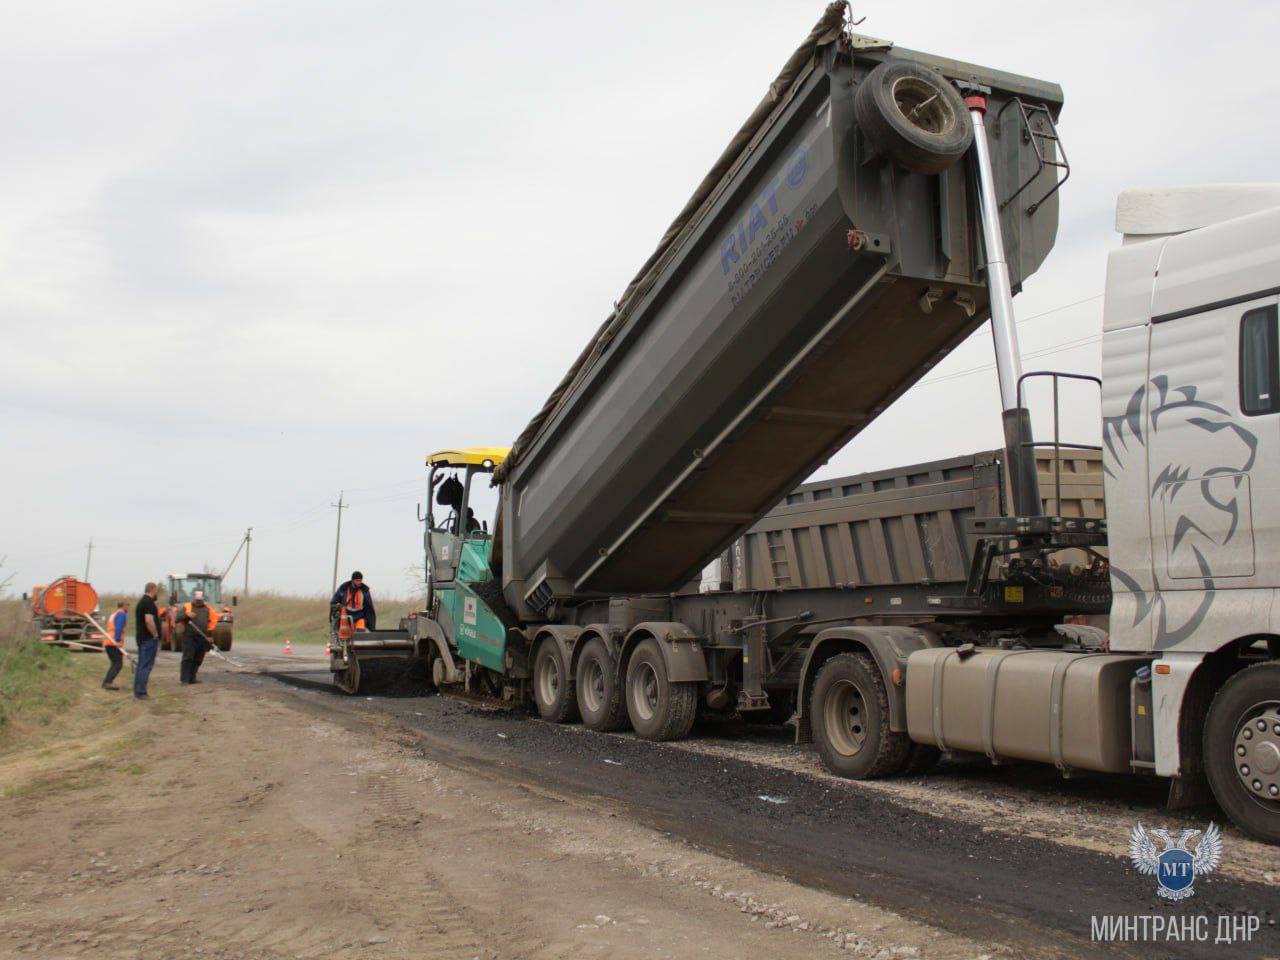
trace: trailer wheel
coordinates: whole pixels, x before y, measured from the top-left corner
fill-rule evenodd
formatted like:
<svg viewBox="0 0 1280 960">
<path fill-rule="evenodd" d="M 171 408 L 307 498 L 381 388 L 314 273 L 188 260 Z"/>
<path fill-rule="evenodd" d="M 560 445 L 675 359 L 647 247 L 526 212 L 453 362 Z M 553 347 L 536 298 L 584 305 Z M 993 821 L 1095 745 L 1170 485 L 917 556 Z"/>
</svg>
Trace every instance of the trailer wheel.
<svg viewBox="0 0 1280 960">
<path fill-rule="evenodd" d="M 811 703 L 813 735 L 823 762 L 833 773 L 853 779 L 870 779 L 899 773 L 907 762 L 912 743 L 905 733 L 894 733 L 889 728 L 889 703 L 884 681 L 873 658 L 869 654 L 848 652 L 836 655 L 823 665 L 815 681 Z"/>
<path fill-rule="evenodd" d="M 334 673 L 334 681 L 343 692 L 349 695 L 355 695 L 359 690 L 361 674 L 359 662 L 351 652 L 349 664 L 345 669 Z"/>
<path fill-rule="evenodd" d="M 541 719 L 554 723 L 568 723 L 577 719 L 576 691 L 567 665 L 555 640 L 548 638 L 540 644 L 534 659 L 532 688 L 536 705 Z"/>
<path fill-rule="evenodd" d="M 1280 842 L 1280 663 L 1256 664 L 1233 675 L 1218 691 L 1210 705 L 1206 721 L 1203 745 L 1204 765 L 1214 797 L 1231 820 L 1254 837 L 1270 843 Z"/>
<path fill-rule="evenodd" d="M 626 707 L 633 729 L 640 738 L 655 741 L 667 741 L 683 739 L 688 735 L 696 716 L 697 702 L 697 682 L 673 682 L 668 679 L 666 663 L 656 640 L 649 638 L 639 642 L 628 662 L 626 677 Z"/>
<path fill-rule="evenodd" d="M 874 68 L 858 87 L 854 103 L 855 115 L 860 128 L 875 149 L 910 171 L 932 174 L 944 172 L 967 152 L 972 142 L 973 126 L 959 93 L 941 74 L 929 68 L 906 62 L 885 62 Z"/>
<path fill-rule="evenodd" d="M 576 671 L 577 701 L 583 724 L 591 730 L 606 732 L 622 728 L 627 722 L 627 712 L 617 667 L 604 642 L 597 637 L 588 642 L 579 658 Z"/>
</svg>

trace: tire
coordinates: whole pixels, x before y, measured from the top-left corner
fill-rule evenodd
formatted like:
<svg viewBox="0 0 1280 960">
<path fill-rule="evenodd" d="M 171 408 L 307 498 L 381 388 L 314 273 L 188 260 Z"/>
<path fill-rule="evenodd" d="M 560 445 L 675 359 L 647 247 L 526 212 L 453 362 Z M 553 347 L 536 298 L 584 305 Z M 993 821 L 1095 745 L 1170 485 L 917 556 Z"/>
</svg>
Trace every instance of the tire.
<svg viewBox="0 0 1280 960">
<path fill-rule="evenodd" d="M 887 691 L 878 667 L 870 654 L 849 652 L 836 655 L 824 664 L 817 675 L 811 699 L 811 721 L 814 738 L 823 762 L 832 773 L 852 779 L 871 779 L 897 774 L 907 765 L 912 743 L 906 734 L 889 730 L 889 707 Z"/>
<path fill-rule="evenodd" d="M 220 625 L 214 629 L 212 638 L 214 646 L 221 652 L 228 652 L 232 649 L 233 635 L 232 627 L 223 627 Z"/>
<path fill-rule="evenodd" d="M 424 642 L 425 654 L 421 659 L 424 665 L 424 685 L 427 691 L 436 691 L 442 688 L 445 672 L 445 664 L 439 650 L 433 641 L 429 639 Z"/>
<path fill-rule="evenodd" d="M 540 644 L 534 658 L 532 690 L 538 713 L 543 720 L 554 723 L 569 723 L 578 719 L 576 691 L 567 665 L 561 653 L 559 645 L 553 638 L 548 638 Z"/>
<path fill-rule="evenodd" d="M 602 639 L 594 638 L 587 643 L 579 657 L 575 673 L 578 708 L 584 725 L 591 730 L 606 732 L 617 730 L 625 726 L 628 718 L 626 705 L 616 663 Z"/>
<path fill-rule="evenodd" d="M 697 682 L 672 682 L 668 680 L 665 660 L 656 640 L 649 638 L 640 642 L 629 659 L 626 672 L 626 707 L 633 729 L 639 738 L 652 741 L 667 741 L 683 739 L 688 735 L 696 716 L 697 700 Z"/>
<path fill-rule="evenodd" d="M 1214 798 L 1232 821 L 1255 838 L 1270 843 L 1280 843 L 1280 663 L 1269 662 L 1252 666 L 1235 674 L 1224 683 L 1211 702 L 1206 720 L 1203 743 L 1204 766 Z"/>
<path fill-rule="evenodd" d="M 854 98 L 855 117 L 862 132 L 875 150 L 910 171 L 929 174 L 941 173 L 950 167 L 967 152 L 972 142 L 973 126 L 964 103 L 956 89 L 940 74 L 929 68 L 906 62 L 885 62 L 874 68 L 860 84 Z"/>
</svg>

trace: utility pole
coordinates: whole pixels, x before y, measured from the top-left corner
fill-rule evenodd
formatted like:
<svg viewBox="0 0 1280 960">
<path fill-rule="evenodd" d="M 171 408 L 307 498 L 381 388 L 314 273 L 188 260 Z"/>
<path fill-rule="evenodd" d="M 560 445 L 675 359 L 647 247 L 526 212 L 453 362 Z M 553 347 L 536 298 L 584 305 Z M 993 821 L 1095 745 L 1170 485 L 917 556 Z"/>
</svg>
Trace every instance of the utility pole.
<svg viewBox="0 0 1280 960">
<path fill-rule="evenodd" d="M 337 530 L 335 542 L 335 547 L 333 573 L 333 578 L 331 592 L 336 592 L 339 561 L 340 540 L 341 536 L 342 513 L 344 509 L 349 508 L 349 505 L 344 504 L 343 497 L 344 491 L 340 491 L 339 501 L 335 504 L 330 504 L 337 509 Z"/>
<path fill-rule="evenodd" d="M 93 539 L 91 537 L 87 545 L 87 551 L 84 581 L 88 582 L 89 578 L 91 559 L 93 548 Z"/>
<path fill-rule="evenodd" d="M 252 538 L 252 527 L 248 527 L 246 532 L 245 539 L 245 554 L 244 585 L 244 594 L 247 598 L 249 594 L 249 569 L 250 553 Z"/>
</svg>

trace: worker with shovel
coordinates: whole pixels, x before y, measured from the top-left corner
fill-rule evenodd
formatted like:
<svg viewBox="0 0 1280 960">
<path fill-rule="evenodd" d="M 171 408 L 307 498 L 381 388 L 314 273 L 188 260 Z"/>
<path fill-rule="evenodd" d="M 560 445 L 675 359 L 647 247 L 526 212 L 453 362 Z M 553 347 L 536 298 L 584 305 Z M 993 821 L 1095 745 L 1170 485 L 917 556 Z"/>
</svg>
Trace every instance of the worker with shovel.
<svg viewBox="0 0 1280 960">
<path fill-rule="evenodd" d="M 206 604 L 203 591 L 197 590 L 192 593 L 192 600 L 184 605 L 176 618 L 178 623 L 184 624 L 180 670 L 180 683 L 185 684 L 198 684 L 197 673 L 211 644 L 211 639 L 219 618 L 219 614 Z"/>
<path fill-rule="evenodd" d="M 109 659 L 110 663 L 102 684 L 103 689 L 112 690 L 120 689 L 113 683 L 123 667 L 124 632 L 127 619 L 126 603 L 121 601 L 109 621 L 109 633 L 103 637 L 103 649 Z"/>
</svg>

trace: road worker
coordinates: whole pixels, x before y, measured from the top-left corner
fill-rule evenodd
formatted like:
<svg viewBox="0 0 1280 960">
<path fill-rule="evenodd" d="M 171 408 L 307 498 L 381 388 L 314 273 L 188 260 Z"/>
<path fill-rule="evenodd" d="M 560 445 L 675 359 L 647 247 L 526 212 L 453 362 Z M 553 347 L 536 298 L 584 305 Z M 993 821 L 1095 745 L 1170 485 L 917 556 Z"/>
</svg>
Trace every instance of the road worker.
<svg viewBox="0 0 1280 960">
<path fill-rule="evenodd" d="M 195 590 L 192 595 L 192 600 L 183 606 L 175 621 L 184 625 L 182 640 L 182 653 L 180 667 L 180 682 L 184 684 L 198 684 L 197 674 L 211 641 L 220 615 L 206 603 L 203 590 Z"/>
<path fill-rule="evenodd" d="M 352 628 L 359 630 L 363 629 L 372 630 L 376 629 L 376 615 L 370 589 L 364 582 L 361 571 L 354 571 L 348 581 L 339 586 L 331 600 L 331 611 L 336 618 L 345 609 L 350 618 Z"/>
<path fill-rule="evenodd" d="M 127 619 L 126 603 L 122 600 L 108 622 L 108 634 L 104 637 L 103 648 L 109 659 L 109 666 L 102 684 L 103 689 L 118 690 L 114 682 L 123 665 L 124 632 Z"/>
</svg>

